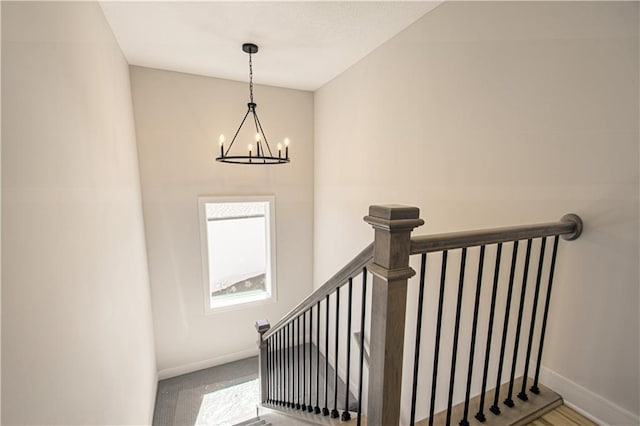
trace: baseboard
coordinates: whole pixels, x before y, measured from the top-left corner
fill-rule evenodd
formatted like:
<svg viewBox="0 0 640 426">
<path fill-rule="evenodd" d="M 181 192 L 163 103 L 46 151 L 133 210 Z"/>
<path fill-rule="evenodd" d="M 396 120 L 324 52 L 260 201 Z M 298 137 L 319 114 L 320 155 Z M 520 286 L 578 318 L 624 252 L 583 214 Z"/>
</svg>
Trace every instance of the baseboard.
<svg viewBox="0 0 640 426">
<path fill-rule="evenodd" d="M 258 355 L 258 347 L 250 349 L 200 361 L 179 366 L 167 368 L 159 371 L 158 376 L 159 380 L 162 380 L 189 373 L 203 369 L 208 368 Z"/>
<path fill-rule="evenodd" d="M 576 383 L 545 367 L 542 367 L 540 379 L 542 383 L 556 392 L 561 395 L 566 405 L 598 424 L 605 425 L 636 425 L 640 424 L 640 417 Z"/>
</svg>

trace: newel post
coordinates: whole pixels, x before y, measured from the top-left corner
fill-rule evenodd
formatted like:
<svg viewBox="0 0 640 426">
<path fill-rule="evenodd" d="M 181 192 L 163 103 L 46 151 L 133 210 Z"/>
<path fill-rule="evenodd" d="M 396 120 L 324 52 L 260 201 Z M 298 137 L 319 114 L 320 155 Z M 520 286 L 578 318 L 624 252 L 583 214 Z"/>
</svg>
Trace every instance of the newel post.
<svg viewBox="0 0 640 426">
<path fill-rule="evenodd" d="M 267 350 L 268 350 L 267 343 L 263 338 L 263 336 L 271 327 L 268 320 L 259 320 L 255 322 L 255 327 L 259 334 L 260 339 L 258 343 L 259 347 L 259 366 L 260 388 L 260 401 L 263 403 L 267 402 L 268 394 L 267 396 L 268 387 Z"/>
<path fill-rule="evenodd" d="M 373 425 L 399 425 L 405 321 L 408 279 L 416 274 L 409 264 L 411 230 L 424 224 L 423 220 L 419 218 L 419 208 L 396 205 L 375 205 L 369 207 L 369 215 L 363 219 L 374 227 L 375 233 L 373 261 L 367 267 L 373 275 L 371 324 L 370 339 L 370 353 L 367 419 L 367 423 Z"/>
</svg>

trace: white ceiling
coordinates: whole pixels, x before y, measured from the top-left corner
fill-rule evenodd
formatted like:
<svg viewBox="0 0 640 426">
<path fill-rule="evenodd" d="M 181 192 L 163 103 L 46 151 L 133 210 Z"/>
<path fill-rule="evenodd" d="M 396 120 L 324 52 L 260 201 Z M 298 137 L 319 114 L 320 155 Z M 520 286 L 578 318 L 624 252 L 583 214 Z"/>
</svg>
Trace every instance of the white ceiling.
<svg viewBox="0 0 640 426">
<path fill-rule="evenodd" d="M 370 2 L 350 1 L 328 2 L 241 2 L 237 1 L 185 2 L 114 2 L 102 1 L 101 6 L 129 64 L 229 79 L 248 81 L 248 55 L 241 50 L 243 42 L 254 42 L 261 50 L 253 57 L 255 83 L 307 90 L 316 90 L 442 2 L 440 1 L 402 1 Z"/>
</svg>

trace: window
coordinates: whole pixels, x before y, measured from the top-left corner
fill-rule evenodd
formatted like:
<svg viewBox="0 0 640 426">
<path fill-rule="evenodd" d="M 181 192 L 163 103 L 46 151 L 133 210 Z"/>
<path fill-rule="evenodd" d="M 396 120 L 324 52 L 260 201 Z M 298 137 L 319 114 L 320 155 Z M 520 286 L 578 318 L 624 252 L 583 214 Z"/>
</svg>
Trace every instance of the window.
<svg viewBox="0 0 640 426">
<path fill-rule="evenodd" d="M 217 309 L 245 303 L 263 301 L 275 296 L 275 238 L 274 197 L 261 197 L 203 197 L 199 198 L 205 301 L 205 311 L 210 312 Z"/>
</svg>

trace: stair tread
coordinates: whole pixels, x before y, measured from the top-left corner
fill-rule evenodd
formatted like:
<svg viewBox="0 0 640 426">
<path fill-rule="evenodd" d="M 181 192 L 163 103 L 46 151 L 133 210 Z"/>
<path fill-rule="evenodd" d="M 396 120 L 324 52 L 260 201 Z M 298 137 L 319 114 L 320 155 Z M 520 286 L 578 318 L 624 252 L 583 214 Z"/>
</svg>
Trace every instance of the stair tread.
<svg viewBox="0 0 640 426">
<path fill-rule="evenodd" d="M 494 390 L 487 391 L 486 400 L 490 402 L 484 406 L 484 413 L 487 417 L 487 423 L 482 423 L 474 418 L 478 408 L 479 396 L 471 399 L 468 419 L 470 426 L 481 426 L 488 423 L 490 419 L 492 425 L 506 425 L 517 426 L 526 425 L 543 414 L 562 404 L 562 400 L 560 396 L 551 390 L 539 383 L 539 387 L 541 391 L 539 395 L 528 393 L 529 400 L 524 402 L 517 398 L 514 393 L 513 399 L 515 404 L 514 408 L 508 408 L 501 402 L 499 405 L 501 412 L 500 416 L 495 416 L 488 409 L 493 399 Z M 464 402 L 452 407 L 452 424 L 457 424 L 462 417 Z M 437 426 L 444 426 L 446 418 L 446 410 L 434 415 L 434 420 L 433 424 Z M 508 383 L 502 385 L 500 391 L 501 401 L 505 399 L 507 392 Z M 514 389 L 520 389 L 522 381 L 522 377 L 515 380 Z M 416 426 L 424 426 L 428 424 L 428 417 L 416 423 Z"/>
<path fill-rule="evenodd" d="M 266 410 L 270 414 L 278 416 L 279 419 L 287 419 L 287 421 L 283 423 L 280 421 L 274 421 L 275 424 L 280 425 L 295 425 L 304 424 L 327 425 L 338 425 L 345 426 L 352 425 L 357 423 L 357 413 L 351 412 L 352 419 L 348 421 L 342 421 L 340 417 L 336 418 L 332 418 L 329 416 L 325 416 L 294 409 L 280 407 L 262 403 L 261 410 Z"/>
<path fill-rule="evenodd" d="M 256 417 L 236 424 L 233 426 L 254 426 L 265 425 L 265 420 L 258 418 L 260 417 Z"/>
</svg>

